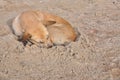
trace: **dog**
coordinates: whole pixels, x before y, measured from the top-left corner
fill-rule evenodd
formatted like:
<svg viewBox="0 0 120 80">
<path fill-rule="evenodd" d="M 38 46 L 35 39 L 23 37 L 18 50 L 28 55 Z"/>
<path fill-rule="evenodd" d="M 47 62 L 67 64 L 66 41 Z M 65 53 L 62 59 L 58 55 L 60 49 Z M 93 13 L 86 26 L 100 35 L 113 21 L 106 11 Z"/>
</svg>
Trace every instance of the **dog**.
<svg viewBox="0 0 120 80">
<path fill-rule="evenodd" d="M 13 20 L 12 27 L 13 30 L 15 35 L 18 37 L 18 41 L 19 40 L 25 43 L 25 42 L 29 41 L 34 44 L 38 44 L 53 45 L 53 44 L 58 45 L 68 43 L 72 41 L 76 41 L 75 40 L 77 36 L 74 29 L 73 28 L 70 23 L 65 20 L 62 18 L 58 16 L 48 13 L 37 10 L 27 10 L 29 11 L 25 11 L 20 14 Z"/>
</svg>

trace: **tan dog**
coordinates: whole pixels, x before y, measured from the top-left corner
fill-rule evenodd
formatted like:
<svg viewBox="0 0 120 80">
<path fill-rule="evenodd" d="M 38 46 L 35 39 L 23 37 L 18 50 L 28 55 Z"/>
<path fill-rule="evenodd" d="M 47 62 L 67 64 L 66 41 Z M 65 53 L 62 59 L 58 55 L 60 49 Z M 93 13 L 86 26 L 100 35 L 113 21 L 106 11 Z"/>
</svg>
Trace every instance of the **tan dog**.
<svg viewBox="0 0 120 80">
<path fill-rule="evenodd" d="M 75 40 L 77 36 L 73 28 L 72 27 L 67 21 L 60 17 L 47 13 L 39 11 L 26 11 L 22 13 L 15 18 L 13 22 L 13 30 L 15 34 L 16 35 L 21 38 L 21 39 L 23 42 L 29 40 L 34 43 L 38 43 L 49 44 L 47 45 L 52 44 L 50 45 L 55 44 L 63 44 L 67 42 L 70 42 Z"/>
</svg>

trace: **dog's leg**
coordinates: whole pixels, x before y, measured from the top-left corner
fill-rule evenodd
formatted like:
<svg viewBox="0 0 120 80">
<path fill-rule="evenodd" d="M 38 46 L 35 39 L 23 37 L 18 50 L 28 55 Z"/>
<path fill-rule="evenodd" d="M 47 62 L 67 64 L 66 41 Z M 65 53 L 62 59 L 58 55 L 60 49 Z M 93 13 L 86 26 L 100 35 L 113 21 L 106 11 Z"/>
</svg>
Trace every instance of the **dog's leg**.
<svg viewBox="0 0 120 80">
<path fill-rule="evenodd" d="M 52 25 L 56 23 L 56 21 L 43 21 L 43 23 L 42 21 L 43 25 L 48 26 Z"/>
</svg>

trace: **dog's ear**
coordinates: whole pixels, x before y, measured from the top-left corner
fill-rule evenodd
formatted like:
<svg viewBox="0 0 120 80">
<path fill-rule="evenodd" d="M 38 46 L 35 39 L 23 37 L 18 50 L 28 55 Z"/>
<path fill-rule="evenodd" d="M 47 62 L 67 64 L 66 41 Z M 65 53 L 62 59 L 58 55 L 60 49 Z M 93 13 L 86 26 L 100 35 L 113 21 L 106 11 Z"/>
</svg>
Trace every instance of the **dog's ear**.
<svg viewBox="0 0 120 80">
<path fill-rule="evenodd" d="M 31 38 L 32 36 L 30 34 L 26 33 L 24 33 L 22 39 L 22 41 L 25 41 Z"/>
<path fill-rule="evenodd" d="M 26 33 L 22 33 L 24 34 L 20 37 L 19 38 L 18 40 L 23 42 L 26 41 L 32 37 L 31 35 L 25 32 Z"/>
<path fill-rule="evenodd" d="M 45 21 L 44 20 L 43 25 L 48 26 L 52 25 L 56 23 L 56 21 Z"/>
<path fill-rule="evenodd" d="M 20 40 L 21 42 L 22 40 L 23 45 L 26 46 L 26 45 L 28 42 L 28 41 L 32 36 L 29 34 L 25 32 Z"/>
</svg>

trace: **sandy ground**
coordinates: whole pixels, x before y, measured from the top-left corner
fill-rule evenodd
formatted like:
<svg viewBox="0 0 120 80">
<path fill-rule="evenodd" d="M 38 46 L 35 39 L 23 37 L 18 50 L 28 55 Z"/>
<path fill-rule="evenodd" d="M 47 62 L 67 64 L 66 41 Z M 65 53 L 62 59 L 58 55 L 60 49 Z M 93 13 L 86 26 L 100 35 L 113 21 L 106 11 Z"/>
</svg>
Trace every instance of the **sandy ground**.
<svg viewBox="0 0 120 80">
<path fill-rule="evenodd" d="M 120 0 L 0 0 L 0 80 L 120 80 Z M 21 42 L 17 41 L 12 33 L 10 28 L 11 24 L 11 20 L 18 14 L 23 11 L 27 10 L 30 9 L 37 9 L 43 11 L 44 11 L 58 15 L 69 21 L 72 25 L 72 26 L 78 30 L 81 34 L 77 41 L 73 42 L 66 46 L 55 46 L 51 48 L 47 49 L 48 48 L 41 48 L 37 47 L 34 45 L 30 47 L 24 47 Z"/>
</svg>

